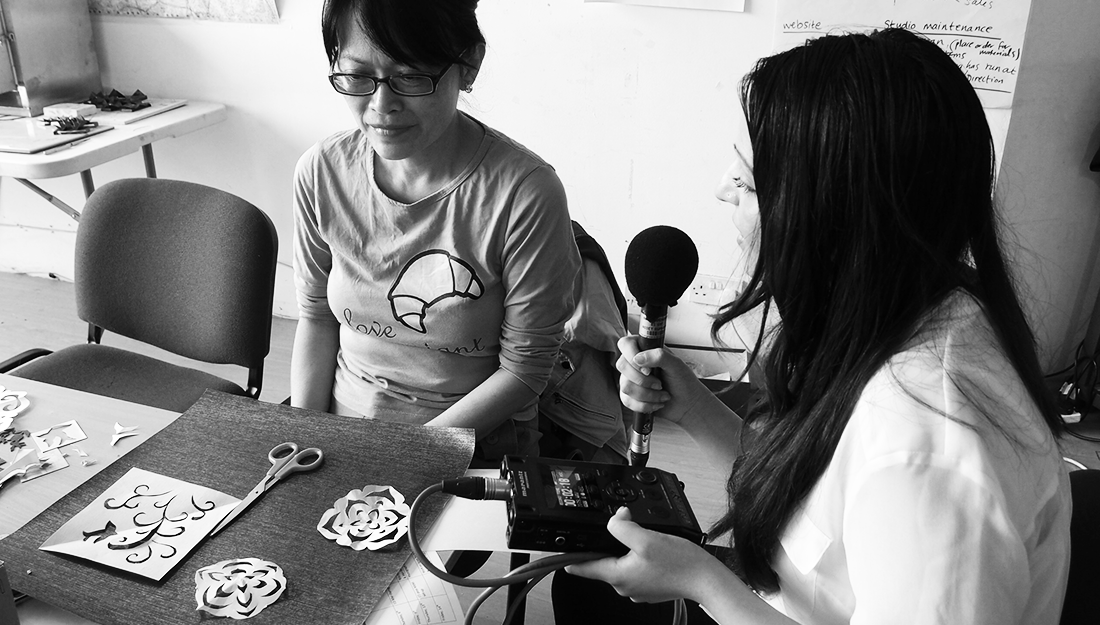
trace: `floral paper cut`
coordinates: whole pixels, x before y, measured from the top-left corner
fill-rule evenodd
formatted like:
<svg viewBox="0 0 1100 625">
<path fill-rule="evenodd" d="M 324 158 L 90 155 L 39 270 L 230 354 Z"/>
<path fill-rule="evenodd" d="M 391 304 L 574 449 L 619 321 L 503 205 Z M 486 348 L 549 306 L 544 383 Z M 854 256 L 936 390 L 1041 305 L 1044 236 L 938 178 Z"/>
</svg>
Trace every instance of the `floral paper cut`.
<svg viewBox="0 0 1100 625">
<path fill-rule="evenodd" d="M 391 486 L 368 486 L 350 491 L 347 496 L 336 501 L 333 507 L 324 513 L 317 527 L 318 531 L 327 538 L 358 551 L 365 549 L 373 551 L 397 542 L 408 532 L 410 509 L 402 495 Z"/>
<path fill-rule="evenodd" d="M 199 569 L 195 574 L 197 610 L 205 611 L 215 616 L 236 619 L 245 619 L 256 615 L 280 598 L 286 587 L 286 580 L 282 569 L 274 563 L 254 558 L 242 558 L 222 561 Z"/>
</svg>

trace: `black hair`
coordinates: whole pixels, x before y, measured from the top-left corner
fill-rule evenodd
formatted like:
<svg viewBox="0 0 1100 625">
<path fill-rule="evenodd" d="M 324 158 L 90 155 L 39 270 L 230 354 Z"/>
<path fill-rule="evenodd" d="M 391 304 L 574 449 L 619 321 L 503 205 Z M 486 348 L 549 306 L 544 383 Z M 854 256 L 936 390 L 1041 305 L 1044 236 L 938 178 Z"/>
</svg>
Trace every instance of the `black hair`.
<svg viewBox="0 0 1100 625">
<path fill-rule="evenodd" d="M 759 591 L 777 591 L 779 582 L 772 565 L 785 526 L 827 467 L 866 383 L 929 324 L 929 317 L 949 295 L 962 289 L 980 301 L 1004 351 L 1054 434 L 1063 427 L 1039 366 L 1034 337 L 1023 312 L 1001 250 L 993 198 L 995 156 L 990 130 L 979 98 L 958 66 L 933 42 L 900 28 L 871 33 L 825 36 L 759 61 L 743 82 L 741 97 L 748 123 L 760 217 L 758 258 L 745 291 L 716 316 L 712 333 L 753 308 L 774 304 L 779 319 L 759 360 L 768 412 L 755 423 L 757 435 L 734 465 L 727 486 L 731 508 L 712 530 L 713 535 L 729 531 L 746 580 Z"/>
<path fill-rule="evenodd" d="M 477 0 L 326 0 L 322 12 L 322 29 L 323 41 L 330 66 L 334 65 L 341 48 L 340 36 L 350 28 L 360 28 L 376 47 L 397 63 L 421 69 L 432 69 L 453 63 L 471 66 L 461 55 L 476 45 L 485 43 L 475 15 Z"/>
</svg>

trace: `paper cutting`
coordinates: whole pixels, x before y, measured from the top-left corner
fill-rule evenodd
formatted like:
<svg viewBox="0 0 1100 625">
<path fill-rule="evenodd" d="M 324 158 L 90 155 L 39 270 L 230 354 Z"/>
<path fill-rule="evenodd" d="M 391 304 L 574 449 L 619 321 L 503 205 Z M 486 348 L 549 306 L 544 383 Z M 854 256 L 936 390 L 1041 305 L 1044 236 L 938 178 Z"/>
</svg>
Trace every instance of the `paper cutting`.
<svg viewBox="0 0 1100 625">
<path fill-rule="evenodd" d="M 122 426 L 116 422 L 114 428 L 115 433 L 112 437 L 111 446 L 113 446 L 120 440 L 127 437 L 137 435 L 137 426 Z"/>
<path fill-rule="evenodd" d="M 29 401 L 26 397 L 26 392 L 9 390 L 0 385 L 0 417 L 7 417 L 14 418 L 29 406 Z M 10 421 L 5 425 L 0 426 L 0 430 L 10 426 Z"/>
<path fill-rule="evenodd" d="M 37 454 L 38 461 L 26 467 L 21 477 L 21 482 L 26 482 L 68 467 L 68 462 L 59 449 L 52 449 L 45 452 L 41 452 Z"/>
<path fill-rule="evenodd" d="M 254 558 L 243 558 L 219 562 L 199 569 L 195 574 L 197 610 L 205 611 L 215 616 L 244 619 L 254 616 L 279 599 L 286 587 L 286 580 L 282 569 L 274 563 Z"/>
<path fill-rule="evenodd" d="M 76 442 L 84 440 L 88 437 L 75 420 L 71 420 L 31 434 L 31 437 L 42 453 L 54 449 Z"/>
<path fill-rule="evenodd" d="M 15 430 L 13 427 L 0 431 L 0 446 L 7 445 L 12 452 L 17 450 L 26 446 L 25 439 L 30 433 L 25 430 Z"/>
<path fill-rule="evenodd" d="M 408 531 L 410 509 L 401 494 L 391 486 L 368 485 L 351 491 L 344 497 L 336 501 L 333 507 L 324 513 L 317 527 L 318 531 L 327 538 L 358 551 L 365 549 L 374 551 L 400 540 Z"/>
<path fill-rule="evenodd" d="M 67 467 L 68 463 L 59 450 L 52 450 L 48 452 L 39 453 L 31 449 L 26 449 L 17 455 L 11 464 L 4 471 L 0 471 L 0 485 L 16 477 L 20 477 L 23 482 L 28 481 Z"/>
<path fill-rule="evenodd" d="M 88 506 L 76 514 L 40 546 L 42 550 L 68 554 L 153 579 L 159 580 L 192 550 L 238 502 L 236 498 L 218 491 L 133 467 Z"/>
</svg>

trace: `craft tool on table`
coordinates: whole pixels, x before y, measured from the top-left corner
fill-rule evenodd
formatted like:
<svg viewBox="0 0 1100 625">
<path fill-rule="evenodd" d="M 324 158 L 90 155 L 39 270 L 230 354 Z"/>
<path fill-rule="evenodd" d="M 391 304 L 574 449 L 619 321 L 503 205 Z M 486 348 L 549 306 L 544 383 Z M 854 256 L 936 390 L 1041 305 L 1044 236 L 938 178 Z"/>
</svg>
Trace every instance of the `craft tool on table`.
<svg viewBox="0 0 1100 625">
<path fill-rule="evenodd" d="M 266 475 L 238 505 L 220 522 L 213 529 L 209 535 L 214 536 L 236 518 L 256 500 L 277 483 L 287 477 L 297 472 L 311 471 L 320 467 L 324 459 L 323 452 L 318 448 L 308 448 L 299 450 L 298 444 L 291 442 L 284 442 L 272 448 L 267 457 L 272 465 Z"/>
</svg>

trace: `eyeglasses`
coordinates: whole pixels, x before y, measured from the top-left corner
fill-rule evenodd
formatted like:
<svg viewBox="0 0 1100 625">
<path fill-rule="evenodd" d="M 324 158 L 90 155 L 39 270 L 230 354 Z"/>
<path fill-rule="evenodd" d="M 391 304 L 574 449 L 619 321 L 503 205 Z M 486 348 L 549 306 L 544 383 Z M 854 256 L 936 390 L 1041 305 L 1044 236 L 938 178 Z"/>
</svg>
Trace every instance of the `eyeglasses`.
<svg viewBox="0 0 1100 625">
<path fill-rule="evenodd" d="M 417 73 L 398 74 L 384 77 L 375 77 L 367 75 L 352 73 L 330 72 L 329 81 L 337 92 L 344 95 L 357 96 L 366 96 L 374 94 L 381 83 L 385 83 L 396 95 L 418 97 L 433 94 L 439 82 L 454 64 L 448 64 L 439 74 Z"/>
</svg>

